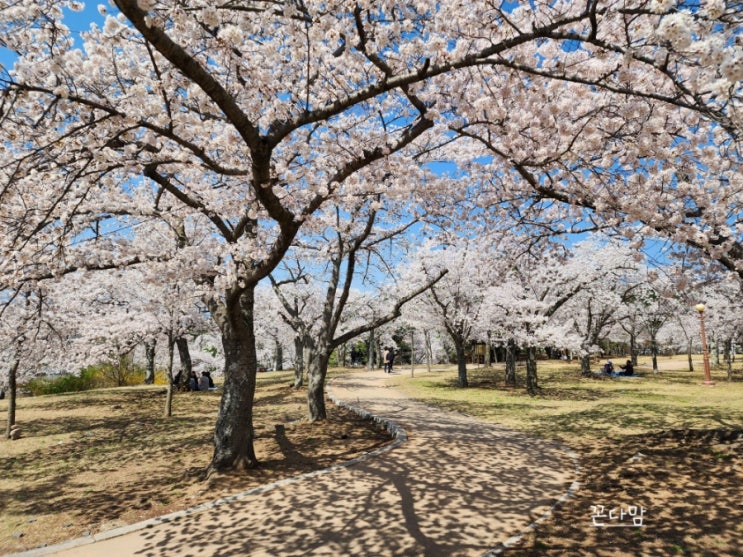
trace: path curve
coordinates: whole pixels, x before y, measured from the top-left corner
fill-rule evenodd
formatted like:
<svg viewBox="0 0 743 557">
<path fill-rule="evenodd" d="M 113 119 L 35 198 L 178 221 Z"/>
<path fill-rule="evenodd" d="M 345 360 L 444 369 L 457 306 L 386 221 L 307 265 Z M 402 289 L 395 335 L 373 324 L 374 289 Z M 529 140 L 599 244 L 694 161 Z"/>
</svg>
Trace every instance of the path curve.
<svg viewBox="0 0 743 557">
<path fill-rule="evenodd" d="M 60 545 L 17 554 L 24 557 L 47 555 L 84 557 L 89 556 L 276 556 L 479 556 L 512 545 L 520 534 L 547 516 L 554 504 L 575 489 L 578 471 L 575 455 L 557 444 L 413 401 L 388 385 L 382 371 L 359 371 L 333 381 L 329 393 L 334 400 L 366 412 L 388 425 L 398 436 L 393 445 L 343 465 L 265 486 L 206 505 Z"/>
</svg>

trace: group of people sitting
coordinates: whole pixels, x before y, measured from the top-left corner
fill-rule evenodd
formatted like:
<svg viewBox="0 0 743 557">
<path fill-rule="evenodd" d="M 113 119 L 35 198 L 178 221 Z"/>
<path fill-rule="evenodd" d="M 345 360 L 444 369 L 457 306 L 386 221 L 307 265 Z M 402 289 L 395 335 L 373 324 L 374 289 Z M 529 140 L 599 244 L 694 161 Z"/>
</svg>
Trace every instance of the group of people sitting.
<svg viewBox="0 0 743 557">
<path fill-rule="evenodd" d="M 189 377 L 188 386 L 189 390 L 194 391 L 206 391 L 214 388 L 214 383 L 209 372 L 207 371 L 202 372 L 200 377 L 198 377 L 195 371 L 191 371 Z"/>
<path fill-rule="evenodd" d="M 607 375 L 620 376 L 632 376 L 634 373 L 634 369 L 631 360 L 627 360 L 625 365 L 619 367 L 621 371 L 616 373 L 615 373 L 613 364 L 611 360 L 607 360 L 602 369 L 603 373 Z"/>
</svg>

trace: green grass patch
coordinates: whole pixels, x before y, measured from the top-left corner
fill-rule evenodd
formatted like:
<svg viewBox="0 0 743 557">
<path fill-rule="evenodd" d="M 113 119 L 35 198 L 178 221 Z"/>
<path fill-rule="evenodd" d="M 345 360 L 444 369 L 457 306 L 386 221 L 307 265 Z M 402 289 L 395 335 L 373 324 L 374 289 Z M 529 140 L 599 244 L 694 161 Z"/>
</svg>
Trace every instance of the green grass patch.
<svg viewBox="0 0 743 557">
<path fill-rule="evenodd" d="M 507 387 L 504 383 L 504 368 L 498 364 L 493 368 L 475 368 L 468 371 L 470 387 L 465 389 L 458 388 L 456 370 L 419 371 L 414 378 L 404 373 L 390 380 L 411 396 L 430 403 L 544 437 L 569 442 L 582 438 L 593 439 L 612 438 L 672 429 L 693 429 L 740 428 L 743 424 L 743 385 L 738 374 L 737 381 L 727 382 L 725 374 L 717 371 L 712 378 L 718 383 L 713 387 L 703 386 L 701 372 L 690 373 L 684 369 L 685 360 L 678 363 L 678 369 L 665 369 L 656 375 L 640 361 L 640 369 L 644 376 L 637 378 L 581 378 L 578 362 L 572 365 L 562 362 L 539 362 L 538 369 L 540 392 L 535 398 L 528 395 L 523 386 Z M 524 370 L 519 367 L 517 374 L 523 382 Z"/>
</svg>

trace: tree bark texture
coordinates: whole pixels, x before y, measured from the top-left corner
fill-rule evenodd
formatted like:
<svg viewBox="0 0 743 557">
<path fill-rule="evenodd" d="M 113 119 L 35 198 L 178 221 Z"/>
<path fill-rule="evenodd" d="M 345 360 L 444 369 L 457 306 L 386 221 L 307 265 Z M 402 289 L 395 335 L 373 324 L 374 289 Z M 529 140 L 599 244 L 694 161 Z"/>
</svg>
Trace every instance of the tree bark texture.
<svg viewBox="0 0 743 557">
<path fill-rule="evenodd" d="M 590 357 L 589 353 L 581 357 L 581 372 L 582 376 L 587 377 L 591 377 L 592 373 L 591 370 Z"/>
<path fill-rule="evenodd" d="M 274 354 L 275 356 L 274 369 L 277 371 L 283 371 L 283 359 L 284 361 L 283 352 L 283 348 L 281 344 L 278 340 L 275 340 L 275 350 Z"/>
<path fill-rule="evenodd" d="M 432 369 L 433 351 L 432 347 L 432 343 L 430 333 L 428 330 L 424 330 L 425 350 L 426 357 L 427 371 L 430 373 Z"/>
<path fill-rule="evenodd" d="M 367 369 L 371 371 L 371 370 L 375 369 L 374 365 L 376 341 L 375 336 L 375 330 L 373 329 L 369 331 L 369 338 L 367 348 L 368 354 Z"/>
<path fill-rule="evenodd" d="M 505 384 L 508 386 L 516 386 L 516 377 L 515 344 L 513 340 L 510 338 L 506 345 L 505 354 Z"/>
<path fill-rule="evenodd" d="M 6 433 L 6 438 L 10 438 L 11 429 L 14 424 L 15 426 L 17 389 L 17 370 L 19 366 L 19 360 L 17 357 L 13 362 L 8 373 L 8 407 Z"/>
<path fill-rule="evenodd" d="M 687 350 L 688 366 L 690 372 L 693 372 L 694 370 L 693 362 L 692 358 L 692 354 L 693 340 L 689 339 L 687 346 Z"/>
<path fill-rule="evenodd" d="M 314 357 L 315 350 L 315 346 L 314 339 L 310 335 L 305 333 L 304 340 L 303 349 L 303 368 L 302 370 L 305 378 L 309 377 L 308 376 L 308 371 L 310 363 Z"/>
<path fill-rule="evenodd" d="M 154 384 L 155 380 L 155 366 L 156 344 L 156 339 L 152 339 L 145 342 L 146 369 L 144 381 L 145 384 Z"/>
<path fill-rule="evenodd" d="M 327 419 L 327 414 L 324 393 L 324 388 L 329 356 L 325 350 L 317 350 L 308 367 L 308 404 L 309 418 L 311 422 Z"/>
<path fill-rule="evenodd" d="M 412 329 L 410 332 L 410 346 L 411 356 L 410 360 L 411 366 L 411 377 L 415 376 L 414 375 L 415 367 L 414 341 L 415 341 L 414 332 Z"/>
<path fill-rule="evenodd" d="M 239 297 L 236 295 L 228 296 L 224 305 L 224 315 L 219 319 L 220 323 L 225 360 L 223 393 L 216 424 L 214 438 L 214 452 L 210 468 L 214 470 L 244 470 L 258 465 L 254 449 L 253 406 L 256 383 L 257 359 L 253 324 L 254 320 L 254 286 L 249 286 Z"/>
<path fill-rule="evenodd" d="M 180 373 L 179 380 L 176 385 L 176 388 L 180 390 L 186 390 L 188 385 L 189 378 L 192 370 L 192 361 L 187 338 L 183 337 L 178 337 L 175 341 L 178 351 L 180 362 Z"/>
<path fill-rule="evenodd" d="M 534 396 L 536 395 L 539 388 L 538 384 L 536 354 L 536 347 L 531 346 L 527 348 L 526 375 L 526 388 L 529 395 Z"/>
<path fill-rule="evenodd" d="M 457 361 L 458 375 L 458 386 L 461 388 L 468 388 L 468 380 L 466 364 L 464 341 L 460 338 L 454 338 Z"/>
<path fill-rule="evenodd" d="M 168 359 L 167 380 L 168 380 L 165 406 L 164 413 L 164 417 L 172 417 L 172 403 L 174 384 L 173 370 L 174 354 L 174 341 L 172 338 L 172 333 L 170 333 L 168 337 Z"/>
<path fill-rule="evenodd" d="M 295 355 L 294 370 L 294 378 L 293 387 L 296 389 L 301 388 L 303 384 L 305 362 L 304 357 L 304 349 L 305 351 L 302 335 L 298 334 L 294 338 Z"/>
<path fill-rule="evenodd" d="M 633 333 L 630 336 L 630 359 L 633 365 L 633 366 L 637 366 L 638 354 L 637 356 L 636 337 Z"/>
</svg>

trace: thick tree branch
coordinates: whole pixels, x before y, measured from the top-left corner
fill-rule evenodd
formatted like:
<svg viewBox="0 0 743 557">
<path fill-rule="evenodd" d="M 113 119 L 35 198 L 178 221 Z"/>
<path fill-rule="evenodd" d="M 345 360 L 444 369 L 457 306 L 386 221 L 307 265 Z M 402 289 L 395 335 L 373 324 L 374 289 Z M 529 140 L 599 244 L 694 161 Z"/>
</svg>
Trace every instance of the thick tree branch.
<svg viewBox="0 0 743 557">
<path fill-rule="evenodd" d="M 371 330 L 379 327 L 399 317 L 403 306 L 405 304 L 426 291 L 430 289 L 448 273 L 448 269 L 444 269 L 435 277 L 419 288 L 400 299 L 394 304 L 393 310 L 384 316 L 378 318 L 372 322 L 355 328 L 345 333 L 334 339 L 331 344 L 333 349 L 356 337 Z"/>
</svg>

